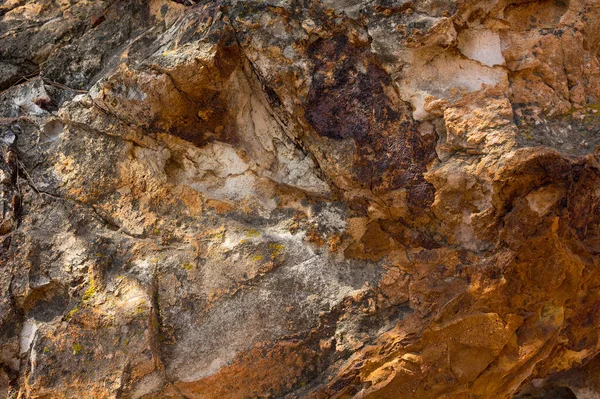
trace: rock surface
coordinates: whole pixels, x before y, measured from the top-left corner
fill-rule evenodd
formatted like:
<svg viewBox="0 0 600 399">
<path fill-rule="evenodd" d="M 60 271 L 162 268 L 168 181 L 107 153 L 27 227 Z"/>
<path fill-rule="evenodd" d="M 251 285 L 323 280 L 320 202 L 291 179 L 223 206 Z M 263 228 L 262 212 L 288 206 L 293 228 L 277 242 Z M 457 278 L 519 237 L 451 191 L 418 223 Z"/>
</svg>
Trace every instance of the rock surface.
<svg viewBox="0 0 600 399">
<path fill-rule="evenodd" d="M 194 0 L 4 0 L 0 6 L 0 398 L 338 398 L 600 398 L 600 146 L 600 2 L 596 0 L 414 0 Z"/>
</svg>

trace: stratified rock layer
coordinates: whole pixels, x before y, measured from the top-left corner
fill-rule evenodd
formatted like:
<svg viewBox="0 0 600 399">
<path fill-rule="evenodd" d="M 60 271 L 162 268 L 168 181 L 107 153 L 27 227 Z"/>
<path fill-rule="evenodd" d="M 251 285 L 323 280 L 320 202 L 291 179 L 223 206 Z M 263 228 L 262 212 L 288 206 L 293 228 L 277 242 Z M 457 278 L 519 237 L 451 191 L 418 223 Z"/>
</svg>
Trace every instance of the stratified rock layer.
<svg viewBox="0 0 600 399">
<path fill-rule="evenodd" d="M 426 398 L 599 397 L 600 299 L 600 106 L 600 2 L 596 0 L 547 1 L 367 0 L 170 1 L 166 0 L 7 0 L 0 5 L 0 398 Z"/>
</svg>

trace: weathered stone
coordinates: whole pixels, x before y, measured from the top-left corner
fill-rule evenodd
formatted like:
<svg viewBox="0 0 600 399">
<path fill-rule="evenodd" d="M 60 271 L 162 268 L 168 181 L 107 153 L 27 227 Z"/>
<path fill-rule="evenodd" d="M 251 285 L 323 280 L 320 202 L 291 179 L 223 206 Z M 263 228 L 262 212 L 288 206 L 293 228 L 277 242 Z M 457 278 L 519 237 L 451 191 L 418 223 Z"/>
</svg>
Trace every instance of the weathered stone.
<svg viewBox="0 0 600 399">
<path fill-rule="evenodd" d="M 0 4 L 0 233 L 0 396 L 11 398 L 427 398 L 598 397 L 600 250 L 599 77 L 600 5 L 597 1 L 506 1 L 275 0 L 13 1 Z"/>
</svg>

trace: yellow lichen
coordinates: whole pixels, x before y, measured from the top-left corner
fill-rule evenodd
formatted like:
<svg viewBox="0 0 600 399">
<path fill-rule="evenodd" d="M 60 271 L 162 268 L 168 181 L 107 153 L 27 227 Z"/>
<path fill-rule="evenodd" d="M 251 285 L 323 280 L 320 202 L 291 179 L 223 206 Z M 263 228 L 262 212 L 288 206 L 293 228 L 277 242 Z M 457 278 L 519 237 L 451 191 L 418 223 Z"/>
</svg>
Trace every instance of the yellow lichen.
<svg viewBox="0 0 600 399">
<path fill-rule="evenodd" d="M 82 298 L 83 301 L 87 301 L 91 299 L 95 293 L 96 291 L 94 280 L 91 276 L 90 278 L 89 284 L 88 288 L 84 294 Z"/>
<path fill-rule="evenodd" d="M 73 350 L 73 354 L 75 355 L 79 354 L 82 350 L 82 345 L 78 344 L 80 343 L 75 343 L 72 348 Z"/>
<path fill-rule="evenodd" d="M 521 129 L 522 132 L 524 137 L 528 140 L 532 140 L 533 138 L 532 132 L 530 127 L 528 126 L 523 126 Z"/>
<path fill-rule="evenodd" d="M 77 306 L 75 307 L 67 314 L 67 318 L 69 319 L 73 317 L 79 310 L 79 307 Z"/>
<path fill-rule="evenodd" d="M 272 251 L 272 257 L 274 258 L 278 256 L 284 248 L 284 245 L 283 245 L 279 243 L 271 243 L 270 242 L 269 247 Z"/>
<path fill-rule="evenodd" d="M 251 229 L 247 231 L 246 238 L 249 238 L 256 237 L 260 236 L 260 232 L 255 229 Z"/>
</svg>

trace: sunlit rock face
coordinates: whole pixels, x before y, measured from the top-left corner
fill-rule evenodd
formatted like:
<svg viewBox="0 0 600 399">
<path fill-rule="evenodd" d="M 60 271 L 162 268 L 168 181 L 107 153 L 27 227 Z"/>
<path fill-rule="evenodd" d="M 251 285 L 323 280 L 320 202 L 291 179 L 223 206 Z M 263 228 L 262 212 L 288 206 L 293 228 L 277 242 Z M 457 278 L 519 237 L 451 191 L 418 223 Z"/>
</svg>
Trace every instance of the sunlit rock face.
<svg viewBox="0 0 600 399">
<path fill-rule="evenodd" d="M 304 0 L 235 1 L 177 0 L 8 0 L 0 4 L 0 398 L 203 398 L 344 398 L 600 398 L 599 358 L 600 284 L 600 52 L 600 1 Z"/>
</svg>

